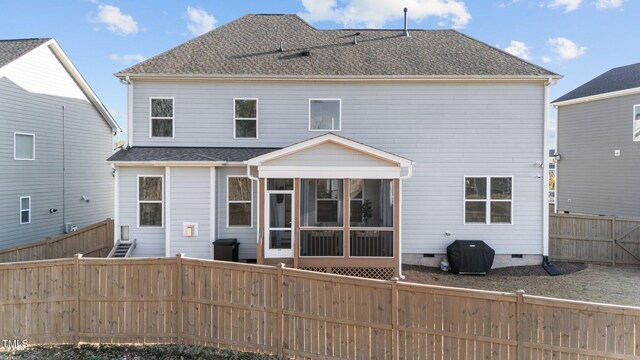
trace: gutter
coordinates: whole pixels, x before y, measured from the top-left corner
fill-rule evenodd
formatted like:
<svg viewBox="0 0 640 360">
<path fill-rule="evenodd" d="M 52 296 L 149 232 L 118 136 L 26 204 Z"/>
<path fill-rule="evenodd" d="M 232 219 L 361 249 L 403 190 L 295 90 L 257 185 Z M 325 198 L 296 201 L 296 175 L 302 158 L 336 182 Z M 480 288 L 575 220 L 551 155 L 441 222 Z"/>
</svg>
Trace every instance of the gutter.
<svg viewBox="0 0 640 360">
<path fill-rule="evenodd" d="M 556 108 L 563 106 L 581 103 L 599 100 L 630 95 L 640 94 L 640 87 L 627 89 L 599 94 L 583 97 L 562 101 L 551 103 Z"/>
<path fill-rule="evenodd" d="M 558 80 L 563 77 L 559 75 L 531 75 L 527 76 L 497 75 L 469 75 L 457 76 L 445 75 L 423 76 L 366 76 L 346 75 L 342 76 L 298 75 L 226 74 L 193 74 L 189 73 L 185 74 L 158 73 L 154 74 L 144 73 L 117 73 L 113 75 L 121 79 L 141 79 L 182 80 L 186 79 L 193 80 L 228 80 L 247 81 L 306 81 L 310 80 L 319 81 L 374 81 L 378 82 L 409 81 L 419 81 L 423 82 L 428 81 L 489 81 L 493 82 L 498 81 L 546 81 L 550 78 Z"/>
<path fill-rule="evenodd" d="M 200 167 L 223 166 L 241 166 L 246 165 L 242 162 L 214 161 L 181 161 L 183 162 L 175 161 L 107 161 L 107 163 L 116 166 L 153 166 L 164 167 L 168 166 L 177 167 L 183 166 L 190 167 Z"/>
</svg>

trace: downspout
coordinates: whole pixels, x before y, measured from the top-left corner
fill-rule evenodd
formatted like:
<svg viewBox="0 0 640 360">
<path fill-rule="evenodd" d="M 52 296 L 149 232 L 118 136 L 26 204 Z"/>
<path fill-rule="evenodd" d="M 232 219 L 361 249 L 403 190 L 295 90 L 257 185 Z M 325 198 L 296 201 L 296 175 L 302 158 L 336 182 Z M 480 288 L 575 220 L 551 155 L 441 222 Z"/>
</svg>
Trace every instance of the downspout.
<svg viewBox="0 0 640 360">
<path fill-rule="evenodd" d="M 133 146 L 133 131 L 132 127 L 133 119 L 133 82 L 128 75 L 124 80 L 121 80 L 121 83 L 127 85 L 127 142 L 127 146 L 129 147 Z"/>
<path fill-rule="evenodd" d="M 247 177 L 252 181 L 256 181 L 257 186 L 257 190 L 256 211 L 257 222 L 256 223 L 256 241 L 257 245 L 259 243 L 260 227 L 259 225 L 261 220 L 259 217 L 260 217 L 260 190 L 261 192 L 259 178 L 252 176 L 250 170 L 251 166 L 246 162 L 247 166 Z M 261 249 L 257 249 L 258 252 Z M 256 255 L 257 257 L 257 252 Z"/>
<path fill-rule="evenodd" d="M 399 252 L 400 250 L 399 259 L 399 275 L 400 279 L 405 279 L 405 277 L 402 273 L 402 204 L 403 180 L 411 178 L 412 176 L 413 165 L 413 161 L 408 168 L 407 174 L 398 178 L 399 182 L 399 194 L 396 195 L 399 196 L 399 232 L 398 236 L 399 242 Z"/>
<path fill-rule="evenodd" d="M 65 160 L 65 124 L 66 120 L 65 115 L 66 106 L 62 105 L 62 162 L 62 220 L 64 232 L 66 233 L 66 203 L 65 199 L 66 195 L 65 181 L 66 175 Z"/>
<path fill-rule="evenodd" d="M 549 86 L 555 84 L 555 80 L 553 78 L 549 78 L 544 84 L 544 108 L 543 143 L 543 147 L 542 168 L 543 172 L 542 181 L 543 179 L 542 187 L 543 195 L 542 193 L 543 204 L 542 213 L 543 217 L 542 228 L 542 236 L 543 244 L 542 250 L 543 256 L 543 261 L 548 261 L 549 249 L 549 184 L 548 161 L 548 143 L 549 99 Z"/>
</svg>

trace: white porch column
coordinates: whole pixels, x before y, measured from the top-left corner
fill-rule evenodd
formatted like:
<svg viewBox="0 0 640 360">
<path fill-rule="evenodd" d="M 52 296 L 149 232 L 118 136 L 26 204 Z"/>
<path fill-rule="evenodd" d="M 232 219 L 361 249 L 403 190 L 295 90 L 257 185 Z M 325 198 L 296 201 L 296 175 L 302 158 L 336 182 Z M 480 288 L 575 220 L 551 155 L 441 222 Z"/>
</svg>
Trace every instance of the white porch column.
<svg viewBox="0 0 640 360">
<path fill-rule="evenodd" d="M 165 178 L 164 191 L 164 195 L 165 217 L 164 221 L 165 229 L 165 256 L 172 256 L 170 253 L 171 249 L 170 245 L 171 237 L 171 215 L 170 217 L 171 209 L 171 193 L 170 189 L 171 179 L 171 169 L 167 166 L 165 169 L 165 173 L 164 180 Z"/>
<path fill-rule="evenodd" d="M 216 203 L 217 196 L 216 179 L 217 174 L 216 171 L 216 167 L 211 167 L 210 170 L 210 239 L 209 243 L 210 249 L 210 258 L 213 259 L 214 255 L 213 251 L 214 251 L 213 243 L 216 239 L 217 230 Z"/>
</svg>

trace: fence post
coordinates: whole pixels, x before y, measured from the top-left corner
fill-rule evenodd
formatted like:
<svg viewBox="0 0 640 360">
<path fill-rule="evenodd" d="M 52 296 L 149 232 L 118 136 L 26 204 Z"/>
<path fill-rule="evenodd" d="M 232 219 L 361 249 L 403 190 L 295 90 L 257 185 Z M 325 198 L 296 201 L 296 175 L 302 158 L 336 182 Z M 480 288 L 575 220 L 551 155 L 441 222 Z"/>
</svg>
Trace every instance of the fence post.
<svg viewBox="0 0 640 360">
<path fill-rule="evenodd" d="M 74 342 L 75 346 L 78 346 L 80 342 L 80 286 L 80 260 L 83 255 L 78 253 L 74 255 L 74 273 L 73 292 L 75 295 L 75 307 L 74 326 L 75 330 L 74 337 Z"/>
<path fill-rule="evenodd" d="M 612 231 L 612 236 L 611 234 L 612 242 L 611 250 L 612 252 L 612 266 L 615 267 L 616 265 L 616 255 L 617 251 L 616 238 L 616 216 L 612 217 L 612 225 L 611 223 Z"/>
<path fill-rule="evenodd" d="M 176 283 L 177 289 L 176 291 L 177 295 L 177 343 L 181 345 L 183 344 L 183 316 L 184 310 L 182 305 L 183 289 L 183 277 L 182 260 L 185 254 L 181 253 L 176 254 L 177 262 L 177 279 Z"/>
<path fill-rule="evenodd" d="M 389 280 L 391 280 L 391 308 L 392 314 L 391 318 L 392 322 L 392 335 L 391 339 L 392 351 L 392 359 L 399 359 L 399 343 L 398 336 L 399 338 L 398 329 L 398 287 L 399 277 L 394 277 Z"/>
<path fill-rule="evenodd" d="M 284 263 L 280 263 L 276 266 L 278 270 L 277 283 L 277 296 L 278 318 L 276 322 L 277 346 L 277 357 L 284 357 L 284 303 L 283 299 L 284 295 L 283 285 L 284 277 L 283 273 L 285 265 Z"/>
<path fill-rule="evenodd" d="M 525 291 L 521 289 L 516 291 L 517 302 L 516 303 L 516 327 L 517 349 L 517 359 L 524 359 L 525 357 L 524 338 L 523 340 L 524 327 L 523 314 L 524 297 Z"/>
</svg>

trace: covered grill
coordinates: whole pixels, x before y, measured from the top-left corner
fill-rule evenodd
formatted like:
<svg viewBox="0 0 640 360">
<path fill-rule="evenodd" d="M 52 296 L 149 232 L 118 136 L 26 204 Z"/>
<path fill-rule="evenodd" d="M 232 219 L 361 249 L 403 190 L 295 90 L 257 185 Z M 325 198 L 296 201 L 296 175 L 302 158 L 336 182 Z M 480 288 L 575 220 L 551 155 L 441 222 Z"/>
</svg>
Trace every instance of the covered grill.
<svg viewBox="0 0 640 360">
<path fill-rule="evenodd" d="M 484 242 L 479 240 L 456 240 L 447 247 L 447 254 L 450 265 L 453 272 L 461 274 L 485 274 L 491 269 L 495 255 L 495 251 Z"/>
</svg>

